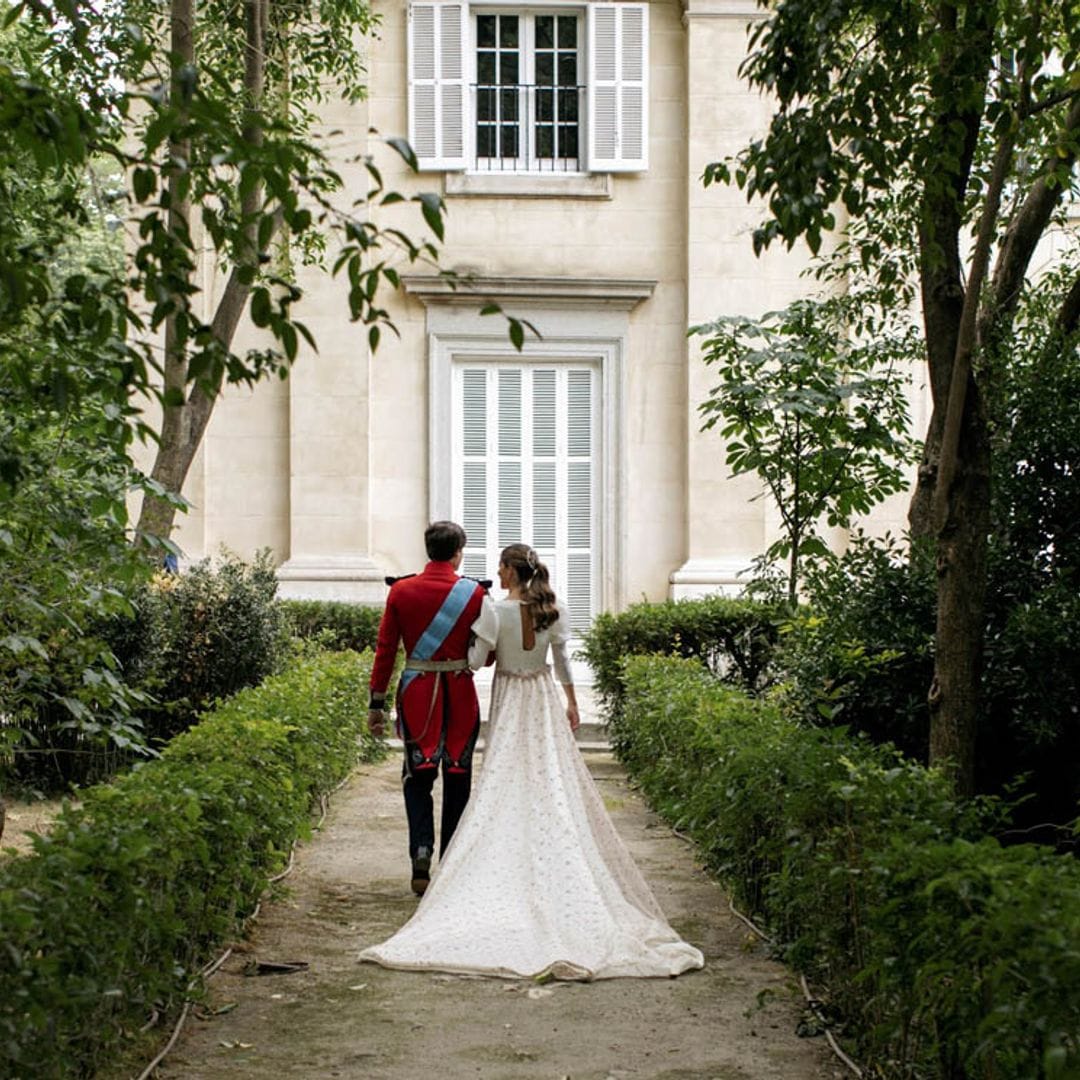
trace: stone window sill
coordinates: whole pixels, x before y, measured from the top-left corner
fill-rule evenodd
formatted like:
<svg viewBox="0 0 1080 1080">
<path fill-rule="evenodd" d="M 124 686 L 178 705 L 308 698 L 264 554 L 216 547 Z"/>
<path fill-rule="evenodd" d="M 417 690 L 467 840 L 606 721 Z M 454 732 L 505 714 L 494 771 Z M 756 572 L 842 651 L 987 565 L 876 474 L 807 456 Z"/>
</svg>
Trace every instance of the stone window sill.
<svg viewBox="0 0 1080 1080">
<path fill-rule="evenodd" d="M 455 197 L 475 197 L 498 196 L 521 198 L 577 198 L 612 199 L 612 178 L 610 173 L 584 174 L 558 174 L 550 175 L 507 173 L 462 173 L 452 172 L 445 175 L 444 195 Z"/>
</svg>

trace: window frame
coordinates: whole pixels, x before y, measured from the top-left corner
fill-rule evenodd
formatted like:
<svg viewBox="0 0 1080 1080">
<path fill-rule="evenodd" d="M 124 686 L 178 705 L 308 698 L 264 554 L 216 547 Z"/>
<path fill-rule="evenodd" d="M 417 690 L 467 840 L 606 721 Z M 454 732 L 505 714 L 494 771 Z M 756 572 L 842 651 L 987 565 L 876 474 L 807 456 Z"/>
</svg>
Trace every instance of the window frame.
<svg viewBox="0 0 1080 1080">
<path fill-rule="evenodd" d="M 408 137 L 416 152 L 419 171 L 474 177 L 515 177 L 534 183 L 561 177 L 571 187 L 588 178 L 615 173 L 644 173 L 649 167 L 650 5 L 642 0 L 533 0 L 517 7 L 502 0 L 409 0 L 407 8 L 407 59 Z M 510 14 L 584 14 L 584 31 L 577 48 L 584 107 L 578 114 L 578 170 L 562 173 L 546 169 L 476 169 L 476 125 L 471 90 L 476 81 L 476 19 L 486 8 Z"/>
<path fill-rule="evenodd" d="M 523 541 L 532 545 L 551 571 L 553 587 L 570 611 L 575 635 L 579 635 L 602 609 L 601 545 L 603 452 L 601 394 L 602 374 L 599 358 L 566 356 L 522 358 L 506 351 L 484 357 L 460 353 L 451 359 L 451 404 L 452 470 L 450 516 L 464 525 L 470 537 L 462 573 L 493 578 L 499 553 L 506 544 Z M 538 450 L 536 431 L 538 379 L 551 374 L 551 451 Z M 468 378 L 482 375 L 484 408 L 483 451 L 476 449 L 475 430 L 469 427 L 469 411 Z M 547 529 L 538 531 L 536 486 L 542 465 L 550 468 L 552 516 L 539 519 Z M 503 530 L 503 473 L 516 484 L 518 522 L 507 533 Z M 574 447 L 582 429 L 572 426 L 572 401 L 586 389 L 587 454 Z M 483 515 L 474 520 L 467 466 L 482 466 Z M 504 388 L 511 413 L 517 405 L 516 445 L 505 446 Z M 586 477 L 587 512 L 581 515 L 579 503 L 581 477 Z M 573 580 L 584 564 L 588 568 L 583 592 Z M 516 394 L 511 381 L 503 382 L 506 375 L 516 375 Z M 581 528 L 588 536 L 583 544 Z"/>
<path fill-rule="evenodd" d="M 527 176 L 563 176 L 578 177 L 587 174 L 588 118 L 587 98 L 588 92 L 587 3 L 530 3 L 515 5 L 501 1 L 492 3 L 468 3 L 469 48 L 466 66 L 467 108 L 466 119 L 466 171 L 475 175 L 501 174 Z M 537 135 L 536 98 L 536 16 L 560 17 L 573 14 L 576 21 L 576 46 L 577 86 L 586 88 L 584 94 L 579 96 L 577 125 L 578 139 L 577 167 L 572 169 L 560 164 L 572 159 L 552 157 L 550 167 L 542 166 L 536 152 Z M 482 15 L 519 17 L 519 85 L 526 88 L 523 97 L 527 99 L 524 118 L 518 120 L 519 130 L 524 127 L 524 139 L 519 134 L 519 146 L 524 146 L 525 154 L 511 159 L 499 157 L 480 157 L 477 145 L 479 121 L 476 95 L 479 84 L 478 62 L 480 51 L 478 21 Z M 507 168 L 506 161 L 514 163 Z"/>
</svg>

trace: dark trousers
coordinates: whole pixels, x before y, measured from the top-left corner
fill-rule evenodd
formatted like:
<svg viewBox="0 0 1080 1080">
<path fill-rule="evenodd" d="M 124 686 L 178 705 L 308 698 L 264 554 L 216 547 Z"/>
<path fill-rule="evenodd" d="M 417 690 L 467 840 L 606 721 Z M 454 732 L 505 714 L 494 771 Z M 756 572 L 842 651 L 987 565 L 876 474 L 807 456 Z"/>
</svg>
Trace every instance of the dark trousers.
<svg viewBox="0 0 1080 1080">
<path fill-rule="evenodd" d="M 436 765 L 410 769 L 407 760 L 403 767 L 403 788 L 409 831 L 409 858 L 415 858 L 421 846 L 433 853 L 435 844 L 433 788 L 439 769 Z M 443 787 L 440 838 L 440 857 L 446 848 L 468 801 L 471 789 L 471 765 L 463 769 L 451 769 L 445 759 L 442 764 Z"/>
</svg>

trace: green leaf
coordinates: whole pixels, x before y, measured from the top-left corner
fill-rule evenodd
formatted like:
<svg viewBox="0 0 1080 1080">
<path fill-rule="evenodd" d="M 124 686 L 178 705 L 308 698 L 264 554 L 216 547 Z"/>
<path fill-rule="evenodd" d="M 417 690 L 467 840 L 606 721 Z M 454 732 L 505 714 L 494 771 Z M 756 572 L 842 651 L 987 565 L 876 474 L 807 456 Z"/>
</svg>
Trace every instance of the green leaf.
<svg viewBox="0 0 1080 1080">
<path fill-rule="evenodd" d="M 444 228 L 443 215 L 444 205 L 442 199 L 437 193 L 426 192 L 416 196 L 421 204 L 423 216 L 428 225 L 441 242 L 444 238 Z"/>
<path fill-rule="evenodd" d="M 509 322 L 509 336 L 513 345 L 518 352 L 522 350 L 524 342 L 524 329 L 521 322 L 515 318 L 511 318 Z"/>
<path fill-rule="evenodd" d="M 157 176 L 156 171 L 143 165 L 132 170 L 132 183 L 133 193 L 137 202 L 141 204 L 146 202 L 157 188 Z"/>
<path fill-rule="evenodd" d="M 268 290 L 264 287 L 257 287 L 252 292 L 250 306 L 250 313 L 252 321 L 256 327 L 264 328 L 269 325 L 272 312 L 271 298 Z"/>
<path fill-rule="evenodd" d="M 398 153 L 415 173 L 419 170 L 418 160 L 413 149 L 406 139 L 398 137 L 389 137 L 384 141 L 393 149 Z"/>
</svg>

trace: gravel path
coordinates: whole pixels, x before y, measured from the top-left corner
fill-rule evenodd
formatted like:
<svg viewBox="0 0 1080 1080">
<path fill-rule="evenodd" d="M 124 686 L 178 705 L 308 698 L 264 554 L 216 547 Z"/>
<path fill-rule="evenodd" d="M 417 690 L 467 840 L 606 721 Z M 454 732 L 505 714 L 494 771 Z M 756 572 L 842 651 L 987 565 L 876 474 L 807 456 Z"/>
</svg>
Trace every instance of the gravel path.
<svg viewBox="0 0 1080 1080">
<path fill-rule="evenodd" d="M 844 1075 L 821 1039 L 796 1036 L 803 1001 L 789 972 L 770 960 L 730 912 L 724 891 L 698 868 L 691 850 L 645 807 L 610 754 L 595 748 L 584 751 L 613 818 L 675 928 L 706 955 L 706 969 L 672 980 L 611 980 L 590 984 L 547 984 L 385 970 L 356 960 L 359 949 L 392 933 L 416 907 L 408 888 L 405 828 L 397 758 L 359 769 L 334 797 L 323 828 L 297 851 L 296 864 L 277 897 L 266 903 L 248 938 L 210 981 L 207 996 L 156 1075 L 167 1080 L 219 1080 L 282 1077 L 400 1080 L 475 1078 L 490 1080 L 833 1080 Z M 297 961 L 308 966 L 290 974 L 250 975 L 255 964 Z"/>
</svg>

